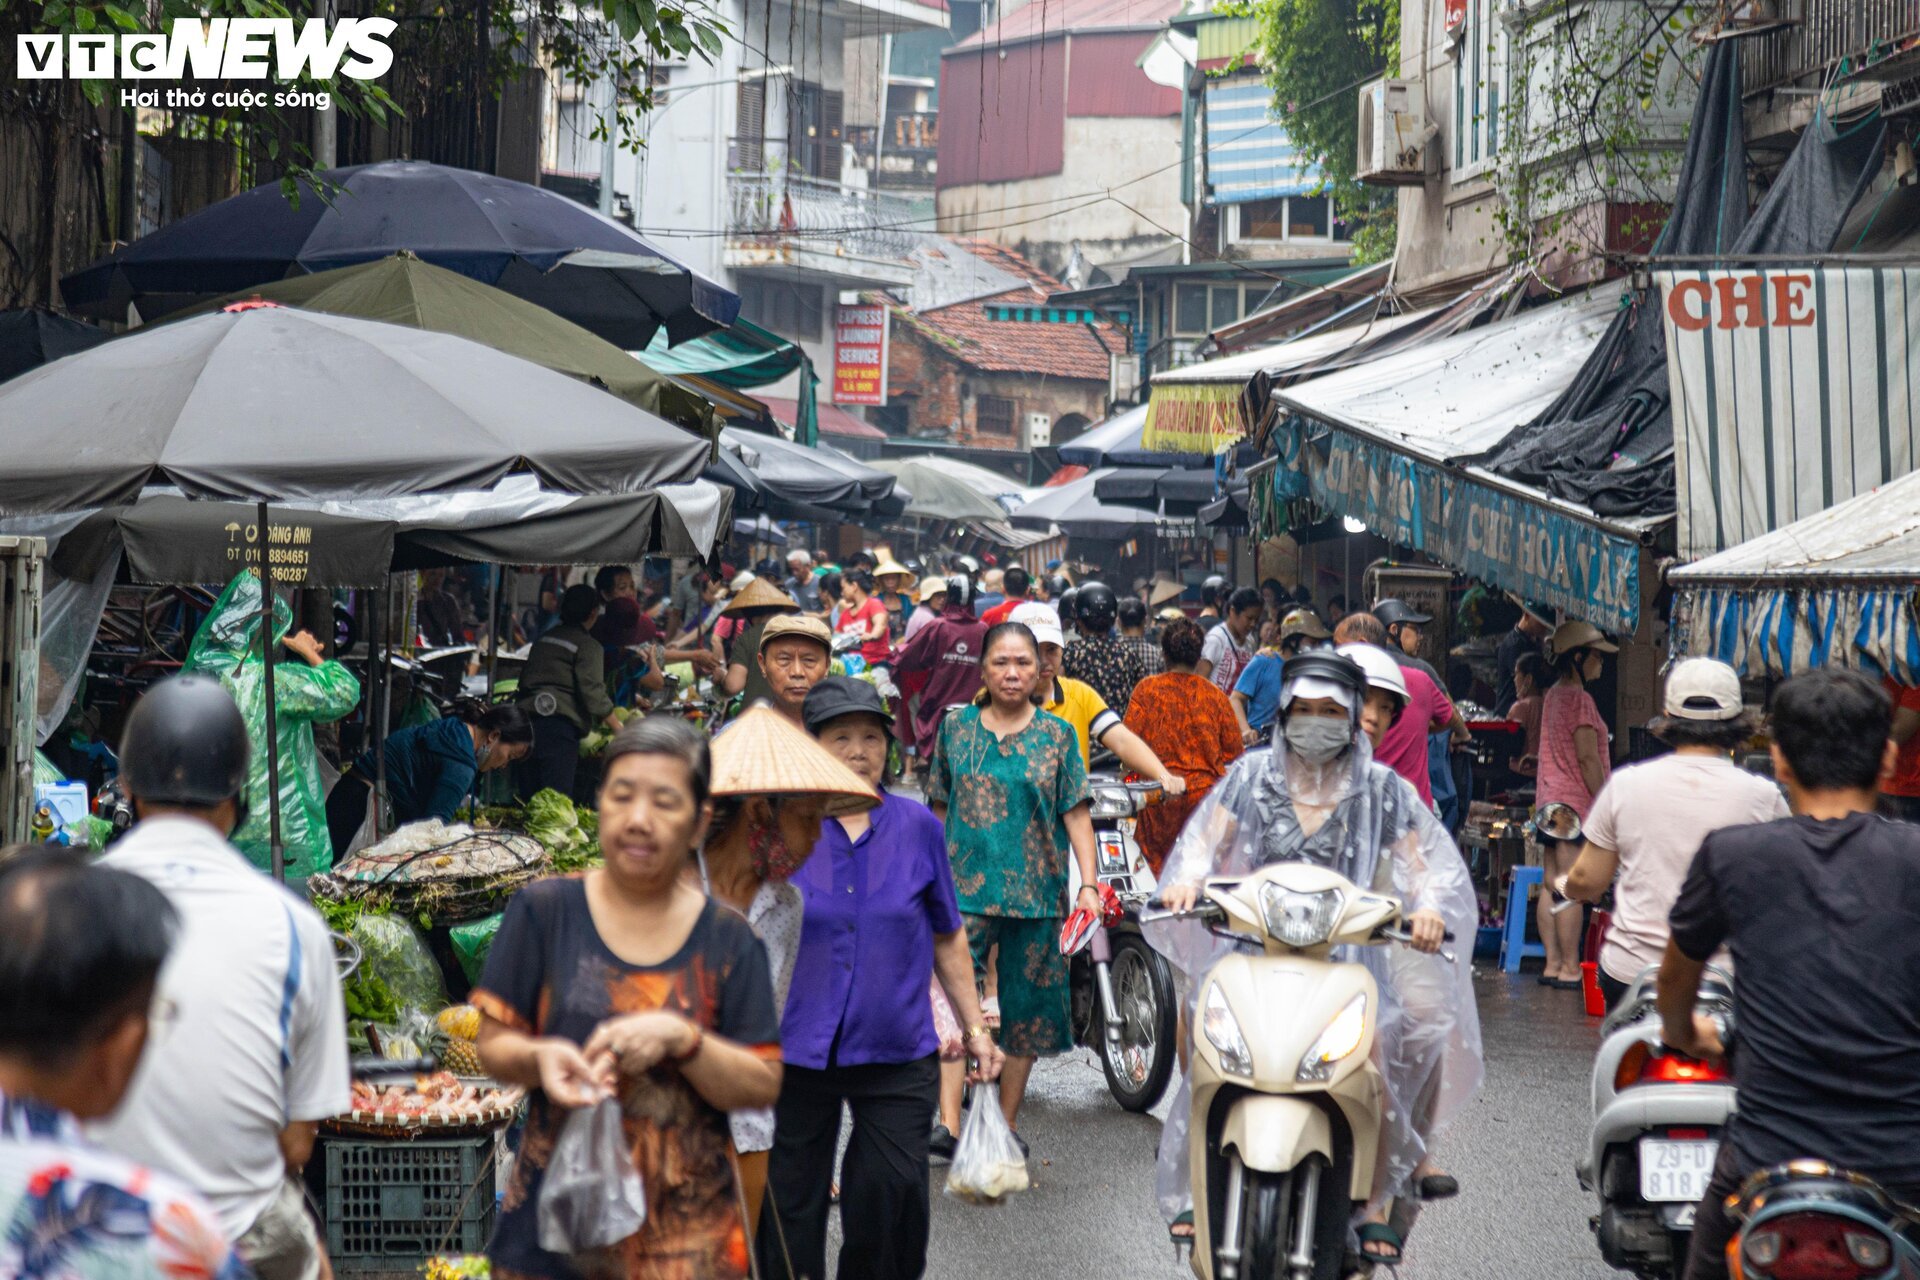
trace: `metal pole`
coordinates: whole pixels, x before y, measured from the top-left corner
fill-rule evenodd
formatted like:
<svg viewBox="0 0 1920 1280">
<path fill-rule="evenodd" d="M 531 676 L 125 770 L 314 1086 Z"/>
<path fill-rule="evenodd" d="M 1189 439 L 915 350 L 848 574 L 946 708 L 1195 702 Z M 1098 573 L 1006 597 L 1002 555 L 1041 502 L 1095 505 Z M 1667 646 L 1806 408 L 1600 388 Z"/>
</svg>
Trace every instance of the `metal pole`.
<svg viewBox="0 0 1920 1280">
<path fill-rule="evenodd" d="M 261 596 L 261 630 L 263 653 L 267 755 L 267 770 L 271 873 L 276 882 L 285 881 L 285 851 L 282 841 L 281 817 L 278 791 L 279 761 L 275 681 L 274 590 L 269 554 L 270 544 L 269 504 L 262 500 L 258 505 Z"/>
<path fill-rule="evenodd" d="M 390 647 L 388 642 L 395 610 L 388 608 L 382 612 L 383 627 L 380 635 L 378 652 L 374 655 L 378 663 L 379 715 L 374 731 L 375 777 L 374 836 L 377 841 L 385 834 L 382 829 L 386 797 L 385 747 L 390 719 L 391 679 Z M 387 573 L 380 590 L 387 596 L 386 604 L 391 605 L 391 573 Z"/>
<path fill-rule="evenodd" d="M 487 702 L 491 705 L 495 690 L 496 669 L 500 640 L 500 614 L 499 601 L 503 567 L 497 564 L 490 567 L 489 588 L 489 614 L 487 628 L 489 640 L 489 651 L 487 661 Z"/>
</svg>

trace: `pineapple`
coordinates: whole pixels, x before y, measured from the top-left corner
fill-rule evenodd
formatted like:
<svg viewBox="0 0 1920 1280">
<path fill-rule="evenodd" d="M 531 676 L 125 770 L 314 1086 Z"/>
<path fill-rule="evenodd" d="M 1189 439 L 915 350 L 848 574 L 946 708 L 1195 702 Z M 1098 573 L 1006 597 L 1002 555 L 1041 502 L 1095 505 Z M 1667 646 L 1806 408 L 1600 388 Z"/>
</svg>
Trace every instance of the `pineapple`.
<svg viewBox="0 0 1920 1280">
<path fill-rule="evenodd" d="M 476 1040 L 480 1029 L 481 1016 L 477 1008 L 469 1004 L 450 1006 L 440 1011 L 435 1020 L 439 1029 L 450 1037 L 471 1041 Z"/>
<path fill-rule="evenodd" d="M 476 1041 L 450 1036 L 439 1058 L 442 1069 L 464 1077 L 480 1077 L 486 1075 L 478 1056 Z"/>
</svg>

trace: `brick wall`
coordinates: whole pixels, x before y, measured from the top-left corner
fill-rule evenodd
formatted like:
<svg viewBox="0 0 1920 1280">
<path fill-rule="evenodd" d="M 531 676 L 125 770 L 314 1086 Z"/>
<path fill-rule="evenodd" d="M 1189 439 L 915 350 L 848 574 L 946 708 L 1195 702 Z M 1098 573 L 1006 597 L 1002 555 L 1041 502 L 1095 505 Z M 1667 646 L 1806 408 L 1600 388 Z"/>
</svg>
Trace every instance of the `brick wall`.
<svg viewBox="0 0 1920 1280">
<path fill-rule="evenodd" d="M 1106 381 L 1064 379 L 1031 374 L 984 372 L 963 364 L 941 344 L 902 323 L 894 323 L 890 339 L 889 396 L 908 405 L 907 434 L 935 437 L 968 447 L 1018 450 L 1020 427 L 1028 413 L 1045 412 L 1054 422 L 1068 414 L 1080 414 L 1095 422 L 1105 417 Z M 1012 434 L 983 433 L 979 428 L 979 398 L 995 397 L 1012 402 Z"/>
</svg>

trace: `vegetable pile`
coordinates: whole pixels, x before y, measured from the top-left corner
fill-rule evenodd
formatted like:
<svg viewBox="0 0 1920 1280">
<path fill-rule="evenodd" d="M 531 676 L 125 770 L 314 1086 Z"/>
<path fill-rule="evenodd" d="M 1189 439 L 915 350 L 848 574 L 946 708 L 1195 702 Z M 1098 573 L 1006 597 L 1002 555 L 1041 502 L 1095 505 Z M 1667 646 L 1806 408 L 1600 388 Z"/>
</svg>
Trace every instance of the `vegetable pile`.
<svg viewBox="0 0 1920 1280">
<path fill-rule="evenodd" d="M 543 789 L 530 798 L 521 812 L 518 826 L 547 849 L 556 872 L 565 873 L 600 864 L 596 810 L 579 808 L 564 795 L 552 789 Z M 503 821 L 502 826 L 517 825 Z"/>
</svg>

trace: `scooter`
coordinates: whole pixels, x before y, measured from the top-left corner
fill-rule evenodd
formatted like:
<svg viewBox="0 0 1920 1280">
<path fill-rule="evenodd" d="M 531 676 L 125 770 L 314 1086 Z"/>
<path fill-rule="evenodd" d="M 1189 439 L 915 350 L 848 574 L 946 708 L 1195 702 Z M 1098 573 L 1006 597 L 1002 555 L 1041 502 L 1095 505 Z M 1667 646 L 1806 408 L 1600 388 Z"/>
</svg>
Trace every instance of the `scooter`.
<svg viewBox="0 0 1920 1280">
<path fill-rule="evenodd" d="M 1815 1160 L 1799 1160 L 1755 1173 L 1744 1184 L 1731 1217 L 1738 1227 L 1729 1252 L 1729 1270 L 1734 1280 L 1916 1280 L 1920 1275 L 1920 1210 L 1897 1202 L 1873 1180 Z"/>
<path fill-rule="evenodd" d="M 1602 1026 L 1602 1041 L 1592 1074 L 1592 1120 L 1588 1150 L 1575 1167 L 1582 1187 L 1598 1195 L 1598 1211 L 1590 1221 L 1604 1259 L 1611 1267 L 1650 1279 L 1678 1276 L 1684 1269 L 1695 1211 L 1709 1181 L 1718 1152 L 1720 1133 L 1736 1108 L 1736 1086 L 1724 1062 L 1703 1061 L 1675 1053 L 1662 1044 L 1655 995 L 1656 968 L 1642 972 Z M 1696 1004 L 1696 1011 L 1718 1020 L 1726 1037 L 1733 1031 L 1731 978 L 1722 969 L 1708 968 Z"/>
<path fill-rule="evenodd" d="M 1302 863 L 1278 863 L 1242 877 L 1209 878 L 1194 909 L 1178 914 L 1149 910 L 1147 920 L 1198 916 L 1219 936 L 1259 948 L 1227 955 L 1202 980 L 1190 1066 L 1191 1109 L 1190 1152 L 1195 1231 L 1191 1267 L 1202 1280 L 1336 1280 L 1345 1273 L 1349 1224 L 1371 1194 L 1385 1099 L 1384 1083 L 1370 1055 L 1380 1006 L 1377 983 L 1365 965 L 1331 958 L 1334 947 L 1408 941 L 1400 899 L 1360 888 L 1329 869 Z"/>
<path fill-rule="evenodd" d="M 1075 1043 L 1098 1052 L 1110 1092 L 1123 1109 L 1144 1113 L 1157 1104 L 1168 1086 L 1176 1057 L 1177 1003 L 1171 967 L 1146 941 L 1139 927 L 1139 912 L 1156 888 L 1154 877 L 1133 836 L 1133 819 L 1158 795 L 1159 784 L 1097 776 L 1090 780 L 1097 876 L 1105 906 L 1101 917 L 1062 942 L 1069 959 L 1071 1023 Z"/>
</svg>

